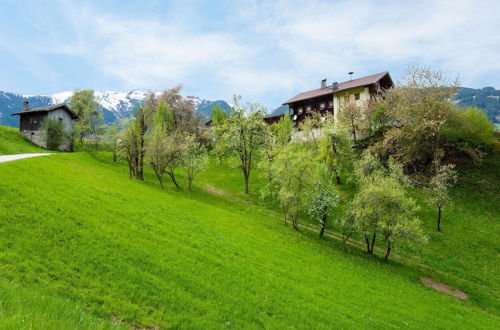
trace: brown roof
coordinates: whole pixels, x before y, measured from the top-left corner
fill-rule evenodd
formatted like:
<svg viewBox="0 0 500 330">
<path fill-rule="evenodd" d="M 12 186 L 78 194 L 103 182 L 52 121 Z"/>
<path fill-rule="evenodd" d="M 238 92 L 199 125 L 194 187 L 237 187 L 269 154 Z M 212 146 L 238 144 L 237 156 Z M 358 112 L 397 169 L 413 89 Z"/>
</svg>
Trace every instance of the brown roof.
<svg viewBox="0 0 500 330">
<path fill-rule="evenodd" d="M 73 119 L 78 119 L 78 117 L 72 110 L 69 106 L 63 103 L 59 104 L 39 107 L 30 108 L 11 114 L 12 116 L 16 115 L 20 115 L 28 113 L 43 112 L 48 112 L 61 108 L 67 111 Z"/>
<path fill-rule="evenodd" d="M 359 78 L 343 82 L 338 83 L 338 88 L 335 90 L 332 89 L 332 85 L 327 86 L 323 88 L 316 89 L 304 92 L 297 95 L 282 104 L 288 104 L 302 100 L 309 99 L 325 95 L 332 94 L 345 90 L 369 85 L 374 84 L 381 80 L 381 79 L 387 75 L 390 79 L 389 73 L 387 71 L 379 73 Z"/>
</svg>

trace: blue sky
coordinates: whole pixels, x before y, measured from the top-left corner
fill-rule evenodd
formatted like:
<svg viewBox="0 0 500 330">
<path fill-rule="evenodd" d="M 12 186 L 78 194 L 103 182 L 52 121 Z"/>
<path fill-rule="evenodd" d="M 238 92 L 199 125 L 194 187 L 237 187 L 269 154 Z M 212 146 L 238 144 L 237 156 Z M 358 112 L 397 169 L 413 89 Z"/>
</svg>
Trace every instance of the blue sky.
<svg viewBox="0 0 500 330">
<path fill-rule="evenodd" d="M 491 86 L 500 88 L 500 1 L 316 1 L 28 1 L 0 0 L 0 90 L 29 94 L 46 94 L 81 88 L 126 91 L 137 88 L 160 90 L 182 84 L 184 94 L 229 101 L 234 93 L 243 95 L 244 99 L 259 102 L 270 108 L 274 108 L 299 92 L 319 87 L 321 78 L 327 78 L 329 82 L 346 80 L 348 71 L 354 71 L 356 77 L 388 70 L 396 80 L 409 65 L 424 65 L 441 70 L 451 78 L 458 76 L 463 86 L 476 87 Z"/>
</svg>

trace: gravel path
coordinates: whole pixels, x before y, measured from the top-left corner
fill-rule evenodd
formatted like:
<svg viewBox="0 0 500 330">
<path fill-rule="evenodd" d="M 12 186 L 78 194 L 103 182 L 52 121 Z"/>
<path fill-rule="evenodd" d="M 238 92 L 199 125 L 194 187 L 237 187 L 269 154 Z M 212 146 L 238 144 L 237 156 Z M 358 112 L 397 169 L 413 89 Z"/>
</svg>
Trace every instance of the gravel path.
<svg viewBox="0 0 500 330">
<path fill-rule="evenodd" d="M 24 154 L 6 155 L 0 155 L 0 163 L 17 160 L 20 159 L 35 157 L 51 155 L 51 153 L 32 153 L 28 154 Z"/>
</svg>

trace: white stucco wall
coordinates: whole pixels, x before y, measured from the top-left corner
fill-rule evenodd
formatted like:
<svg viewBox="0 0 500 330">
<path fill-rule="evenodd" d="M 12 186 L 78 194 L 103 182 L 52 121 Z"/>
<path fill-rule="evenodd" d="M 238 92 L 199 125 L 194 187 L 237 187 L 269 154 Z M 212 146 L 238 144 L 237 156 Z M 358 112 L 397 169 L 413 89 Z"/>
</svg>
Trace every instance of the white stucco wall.
<svg viewBox="0 0 500 330">
<path fill-rule="evenodd" d="M 361 94 L 360 95 L 360 99 L 355 102 L 359 105 L 370 100 L 370 96 L 369 89 L 368 87 L 360 87 L 362 88 L 357 88 L 337 93 L 333 95 L 334 114 L 334 118 L 337 119 L 337 116 L 340 110 L 341 104 L 344 100 L 347 95 L 353 95 L 357 93 Z"/>
</svg>

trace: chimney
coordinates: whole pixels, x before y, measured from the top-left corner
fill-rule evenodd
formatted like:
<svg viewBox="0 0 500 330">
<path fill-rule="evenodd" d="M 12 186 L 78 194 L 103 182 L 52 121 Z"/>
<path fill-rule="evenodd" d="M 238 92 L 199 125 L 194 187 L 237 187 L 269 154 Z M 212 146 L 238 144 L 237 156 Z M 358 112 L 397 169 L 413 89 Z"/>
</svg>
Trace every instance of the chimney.
<svg viewBox="0 0 500 330">
<path fill-rule="evenodd" d="M 321 88 L 325 88 L 326 86 L 327 79 L 323 79 L 321 82 Z"/>
<path fill-rule="evenodd" d="M 29 109 L 29 101 L 24 101 L 23 104 L 23 111 L 25 111 Z"/>
<path fill-rule="evenodd" d="M 332 85 L 332 89 L 333 91 L 338 90 L 338 82 L 334 82 Z"/>
<path fill-rule="evenodd" d="M 354 72 L 350 71 L 352 72 L 348 72 L 348 74 L 350 78 L 351 81 L 352 79 L 352 75 L 353 77 Z"/>
</svg>

